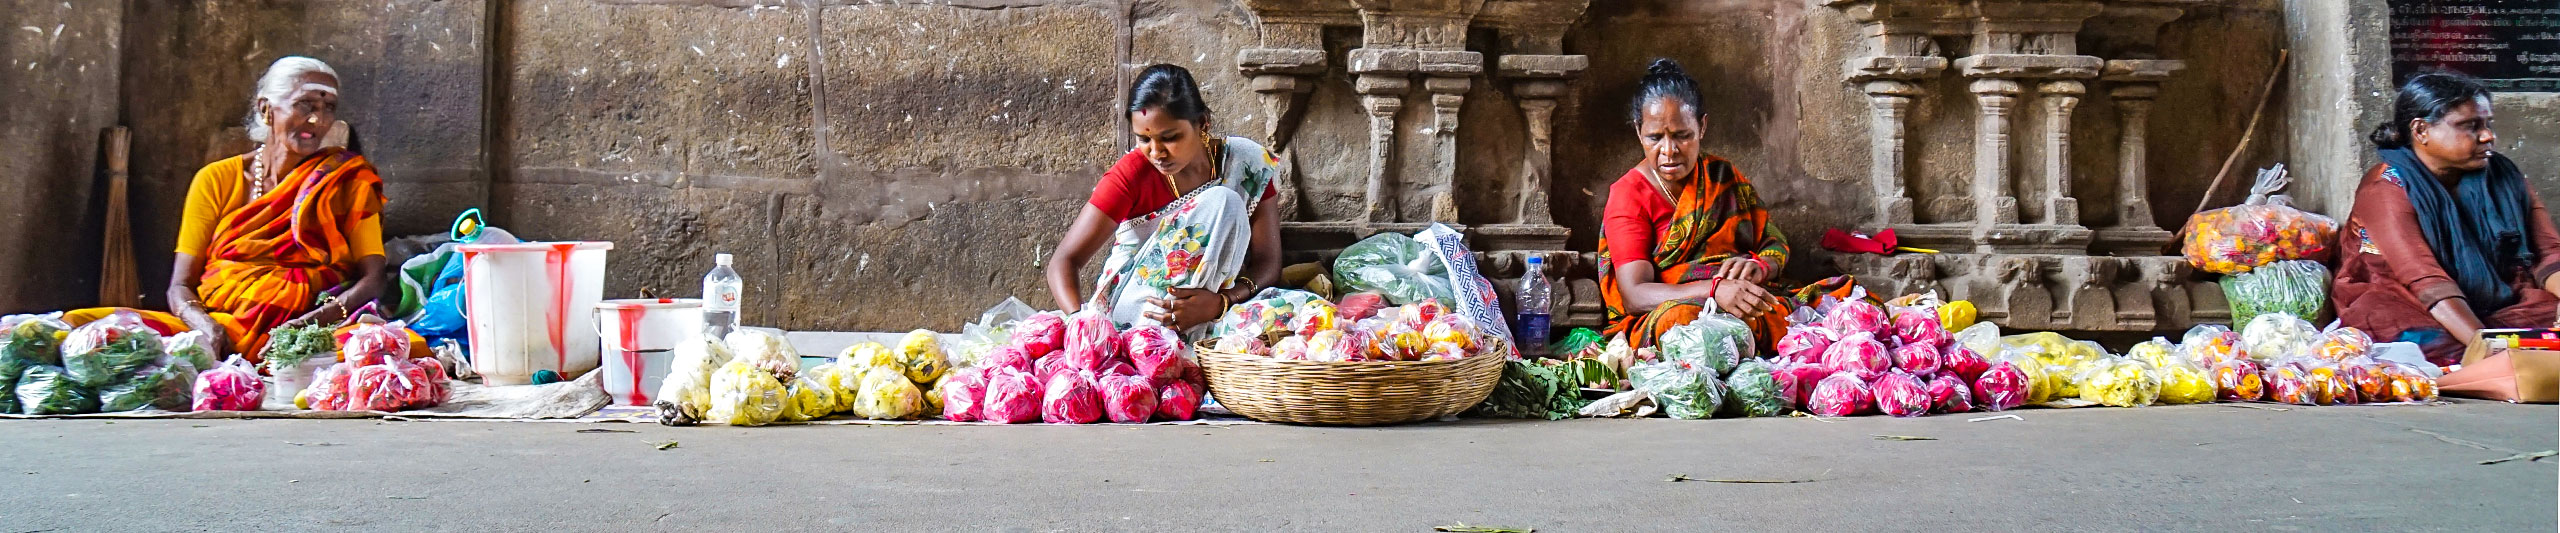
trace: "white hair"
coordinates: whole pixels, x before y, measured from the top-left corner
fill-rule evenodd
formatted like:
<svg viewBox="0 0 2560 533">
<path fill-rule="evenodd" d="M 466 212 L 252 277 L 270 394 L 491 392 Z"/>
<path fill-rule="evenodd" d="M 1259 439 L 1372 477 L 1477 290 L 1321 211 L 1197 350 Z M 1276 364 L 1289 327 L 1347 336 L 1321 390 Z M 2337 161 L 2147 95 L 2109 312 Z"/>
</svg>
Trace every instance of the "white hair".
<svg viewBox="0 0 2560 533">
<path fill-rule="evenodd" d="M 248 137 L 254 142 L 267 142 L 270 130 L 260 113 L 259 100 L 263 99 L 271 105 L 283 105 L 285 100 L 297 86 L 297 80 L 307 74 L 324 74 L 336 79 L 337 73 L 329 66 L 320 60 L 301 56 L 286 56 L 275 61 L 259 79 L 245 121 Z"/>
</svg>

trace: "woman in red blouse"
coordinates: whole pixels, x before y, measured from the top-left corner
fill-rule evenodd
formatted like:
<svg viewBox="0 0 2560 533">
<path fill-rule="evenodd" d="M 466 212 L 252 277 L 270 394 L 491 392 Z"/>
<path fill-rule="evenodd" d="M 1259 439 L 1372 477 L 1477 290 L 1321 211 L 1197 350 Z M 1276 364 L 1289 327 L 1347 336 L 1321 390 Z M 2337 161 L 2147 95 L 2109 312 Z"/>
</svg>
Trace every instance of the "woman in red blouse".
<svg viewBox="0 0 2560 533">
<path fill-rule="evenodd" d="M 2419 343 L 2433 363 L 2452 365 L 2483 328 L 2551 327 L 2560 300 L 2560 231 L 2513 161 L 2493 151 L 2491 94 L 2478 80 L 2455 73 L 2426 73 L 2411 78 L 2396 96 L 2393 121 L 2379 126 L 2371 136 L 2382 162 L 2364 176 L 2341 238 L 2342 261 L 2331 291 L 2342 323 L 2371 332 L 2378 340 Z"/>
<path fill-rule="evenodd" d="M 1752 325 L 1757 342 L 1764 348 L 1784 331 L 1788 303 L 1766 286 L 1785 265 L 1790 251 L 1784 235 L 1771 223 L 1750 182 L 1726 160 L 1702 153 L 1699 137 L 1705 122 L 1697 83 L 1670 59 L 1658 59 L 1648 68 L 1629 117 L 1647 158 L 1612 185 L 1604 212 L 1604 233 L 1600 244 L 1602 297 L 1611 336 L 1627 334 L 1632 347 L 1650 346 L 1666 329 L 1689 322 L 1709 309 L 1741 317 Z"/>
<path fill-rule="evenodd" d="M 1159 323 L 1184 331 L 1213 321 L 1233 303 L 1246 300 L 1278 278 L 1280 248 L 1274 179 L 1278 164 L 1264 147 L 1248 139 L 1213 134 L 1209 113 L 1188 70 L 1160 63 L 1143 69 L 1133 84 L 1126 110 L 1138 147 L 1120 158 L 1096 185 L 1090 200 L 1053 252 L 1045 271 L 1050 291 L 1059 308 L 1073 313 L 1089 305 L 1102 305 L 1118 324 Z M 1107 245 L 1111 248 L 1091 294 L 1078 284 L 1078 271 Z"/>
</svg>

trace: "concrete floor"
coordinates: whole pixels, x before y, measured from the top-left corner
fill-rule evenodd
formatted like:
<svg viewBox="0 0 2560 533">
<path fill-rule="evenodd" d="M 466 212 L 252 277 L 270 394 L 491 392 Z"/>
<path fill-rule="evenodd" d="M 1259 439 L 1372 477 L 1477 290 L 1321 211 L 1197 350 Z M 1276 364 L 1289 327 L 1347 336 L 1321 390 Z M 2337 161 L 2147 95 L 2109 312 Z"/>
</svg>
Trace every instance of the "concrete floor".
<svg viewBox="0 0 2560 533">
<path fill-rule="evenodd" d="M 744 428 L 534 422 L 215 420 L 0 420 L 0 531 L 585 530 L 1419 531 L 1460 522 L 1551 531 L 1794 530 L 2363 530 L 2554 531 L 2560 458 L 2481 465 L 2479 461 L 2560 447 L 2560 409 L 2464 401 L 2456 405 L 2258 409 L 2224 406 L 2015 411 L 2025 419 L 1967 423 L 1966 417 L 1845 419 L 1474 421 L 1369 429 L 1261 425 L 1089 427 L 811 426 Z M 1702 479 L 1803 480 L 1782 485 L 1665 481 L 1676 473 Z M 1876 434 L 1934 437 L 1923 441 L 1878 440 Z"/>
</svg>

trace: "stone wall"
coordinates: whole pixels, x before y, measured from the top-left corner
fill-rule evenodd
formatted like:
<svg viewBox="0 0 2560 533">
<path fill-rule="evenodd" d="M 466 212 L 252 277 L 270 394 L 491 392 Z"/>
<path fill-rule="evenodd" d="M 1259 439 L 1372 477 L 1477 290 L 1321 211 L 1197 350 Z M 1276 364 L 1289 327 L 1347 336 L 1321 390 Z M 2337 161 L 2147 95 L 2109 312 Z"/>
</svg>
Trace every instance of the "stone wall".
<svg viewBox="0 0 2560 533">
<path fill-rule="evenodd" d="M 113 2 L 79 7 L 53 0 L 0 0 L 0 68 L 0 110 L 0 188 L 10 192 L 0 196 L 0 312 L 96 305 L 100 250 L 100 218 L 105 190 L 101 134 L 120 119 L 115 98 L 121 67 L 123 10 Z"/>
<path fill-rule="evenodd" d="M 390 233 L 435 233 L 462 206 L 486 206 L 497 223 L 530 238 L 614 240 L 612 296 L 690 296 L 712 253 L 736 253 L 749 283 L 747 321 L 800 329 L 950 328 L 1008 294 L 1047 307 L 1039 268 L 1099 174 L 1127 145 L 1118 105 L 1128 76 L 1148 62 L 1180 63 L 1199 76 L 1222 132 L 1258 136 L 1269 119 L 1235 65 L 1238 50 L 1255 45 L 1254 17 L 1232 0 L 749 1 L 745 0 L 211 0 L 200 2 L 134 2 L 127 13 L 83 12 L 125 36 L 120 97 L 102 104 L 136 127 L 135 226 L 147 286 L 158 292 L 187 180 L 202 163 L 246 149 L 237 129 L 257 70 L 282 54 L 314 55 L 332 63 L 348 81 L 342 107 L 391 185 Z M 1575 250 L 1592 249 L 1608 185 L 1639 158 L 1624 113 L 1635 79 L 1654 56 L 1682 60 L 1709 92 L 1706 148 L 1750 175 L 1805 258 L 1791 273 L 1822 274 L 1814 243 L 1823 228 L 1856 225 L 1871 208 L 1864 180 L 1867 103 L 1838 70 L 1857 45 L 1856 26 L 1817 0 L 1635 0 L 1597 2 L 1565 36 L 1563 53 L 1590 56 L 1555 112 L 1554 215 Z M 2272 52 L 2286 41 L 2285 2 L 2242 0 L 2192 14 L 2163 28 L 2161 55 L 2189 65 L 2165 84 L 2150 126 L 2152 197 L 2163 226 L 2180 221 L 2246 121 Z M 1327 31 L 1327 60 L 1287 159 L 1297 176 L 1297 219 L 1342 220 L 1359 211 L 1367 127 L 1342 56 L 1359 35 Z M 1468 90 L 1457 166 L 1463 183 L 1512 184 L 1523 169 L 1505 162 L 1526 143 L 1511 84 L 1480 74 Z M 1971 130 L 1915 130 L 1915 176 L 1961 184 Z M 1456 190 L 1461 223 L 1499 222 L 1502 202 L 1522 192 L 1496 185 Z M 2092 144 L 2113 143 L 2113 112 L 2095 96 L 2080 109 L 2073 134 Z M 2251 168 L 2281 159 L 2292 115 L 2271 111 Z M 2093 151 L 2076 161 L 2085 187 L 2113 188 L 2111 152 Z M 1949 99 L 1915 111 L 1922 118 L 1973 113 L 1965 99 Z M 76 294 L 0 303 L 0 312 L 59 306 Z M 1424 191 L 1404 191 L 1405 219 L 1428 218 Z M 86 148 L 95 134 L 45 137 Z M 1469 47 L 1491 46 L 1492 36 L 1473 35 Z M 2087 218 L 2102 222 L 2111 214 L 2093 205 Z M 91 168 L 86 157 L 54 168 Z"/>
</svg>

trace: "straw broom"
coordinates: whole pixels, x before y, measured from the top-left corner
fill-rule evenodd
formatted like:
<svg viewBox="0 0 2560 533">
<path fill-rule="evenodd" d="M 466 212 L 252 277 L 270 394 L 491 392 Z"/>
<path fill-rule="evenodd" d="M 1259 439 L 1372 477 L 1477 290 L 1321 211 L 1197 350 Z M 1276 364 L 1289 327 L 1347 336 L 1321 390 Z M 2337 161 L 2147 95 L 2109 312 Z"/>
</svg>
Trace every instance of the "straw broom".
<svg viewBox="0 0 2560 533">
<path fill-rule="evenodd" d="M 99 305 L 107 307 L 133 307 L 138 305 L 141 293 L 135 256 L 133 252 L 127 204 L 128 192 L 128 163 L 130 132 L 128 127 L 118 126 L 107 130 L 107 148 L 108 184 L 105 219 L 106 223 L 99 286 Z"/>
</svg>

